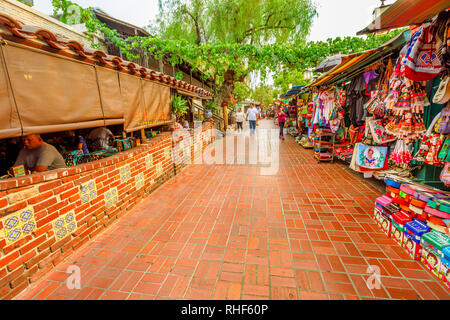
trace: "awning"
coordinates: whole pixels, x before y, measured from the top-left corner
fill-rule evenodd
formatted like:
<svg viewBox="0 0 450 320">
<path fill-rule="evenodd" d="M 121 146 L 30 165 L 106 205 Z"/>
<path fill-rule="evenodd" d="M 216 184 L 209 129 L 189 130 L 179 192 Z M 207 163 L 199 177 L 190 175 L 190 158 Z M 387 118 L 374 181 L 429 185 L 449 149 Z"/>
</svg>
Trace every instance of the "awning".
<svg viewBox="0 0 450 320">
<path fill-rule="evenodd" d="M 338 54 L 340 55 L 336 55 L 326 58 L 325 60 L 321 61 L 319 65 L 314 68 L 314 72 L 324 73 L 330 70 L 343 62 L 343 57 L 345 56 Z"/>
<path fill-rule="evenodd" d="M 309 87 L 313 87 L 321 85 L 331 85 L 345 80 L 349 80 L 355 76 L 361 70 L 379 60 L 387 57 L 397 50 L 404 46 L 410 37 L 411 32 L 407 30 L 395 37 L 378 48 L 369 50 L 361 53 L 357 53 L 354 57 L 342 63 L 326 73 L 307 86 Z"/>
<path fill-rule="evenodd" d="M 188 91 L 187 90 L 177 89 L 177 93 L 179 93 L 181 95 L 187 96 L 191 97 L 195 99 L 210 100 L 212 100 L 212 97 L 203 96 L 199 94 Z"/>
<path fill-rule="evenodd" d="M 415 25 L 419 25 L 431 19 L 442 11 L 446 9 L 450 8 L 450 4 L 449 0 L 398 0 L 382 13 L 379 18 L 374 21 L 364 29 L 358 32 L 357 35 L 372 33 L 377 31 L 386 30 L 408 26 Z"/>
<path fill-rule="evenodd" d="M 296 86 L 291 88 L 287 93 L 281 95 L 280 98 L 283 99 L 287 99 L 294 95 L 299 93 L 305 86 L 306 85 L 299 85 L 301 86 Z"/>
</svg>

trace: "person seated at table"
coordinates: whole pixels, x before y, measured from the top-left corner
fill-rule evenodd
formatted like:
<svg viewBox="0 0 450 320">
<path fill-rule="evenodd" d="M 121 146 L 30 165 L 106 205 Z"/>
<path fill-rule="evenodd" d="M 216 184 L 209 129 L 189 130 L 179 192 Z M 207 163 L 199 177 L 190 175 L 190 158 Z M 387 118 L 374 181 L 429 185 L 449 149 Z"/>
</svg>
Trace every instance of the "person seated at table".
<svg viewBox="0 0 450 320">
<path fill-rule="evenodd" d="M 189 125 L 188 121 L 183 117 L 180 117 L 179 123 L 180 123 L 182 127 L 188 129 L 190 128 Z"/>
<path fill-rule="evenodd" d="M 69 131 L 68 132 L 68 133 L 70 144 L 72 148 L 75 148 L 80 151 L 84 154 L 89 154 L 89 151 L 86 140 L 81 134 L 78 134 L 73 130 Z"/>
<path fill-rule="evenodd" d="M 60 168 L 65 168 L 66 164 L 64 159 L 57 149 L 53 146 L 44 142 L 39 134 L 31 134 L 24 137 L 23 140 L 24 148 L 20 152 L 13 166 L 24 165 L 25 169 L 32 172 L 43 172 L 48 170 L 52 170 Z"/>
<path fill-rule="evenodd" d="M 113 145 L 115 138 L 113 134 L 110 130 L 105 127 L 100 127 L 91 131 L 87 137 L 89 148 L 92 151 L 97 151 L 111 148 Z"/>
</svg>

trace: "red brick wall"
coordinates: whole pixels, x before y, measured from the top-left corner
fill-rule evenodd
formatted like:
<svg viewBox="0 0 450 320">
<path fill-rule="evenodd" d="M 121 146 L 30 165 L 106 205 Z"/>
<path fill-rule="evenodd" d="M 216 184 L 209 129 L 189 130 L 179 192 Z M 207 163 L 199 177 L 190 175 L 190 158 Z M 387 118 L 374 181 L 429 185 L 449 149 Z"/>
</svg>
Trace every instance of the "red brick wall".
<svg viewBox="0 0 450 320">
<path fill-rule="evenodd" d="M 170 133 L 163 133 L 138 147 L 108 158 L 77 166 L 19 178 L 0 181 L 0 299 L 10 299 L 51 270 L 57 264 L 98 234 L 116 220 L 124 215 L 140 201 L 182 168 L 184 164 L 177 165 L 175 170 L 171 154 L 166 152 L 166 148 L 172 152 L 172 143 L 176 146 L 179 142 L 173 141 Z M 73 213 L 76 220 L 76 229 L 60 238 L 54 232 L 59 230 L 53 223 L 67 213 Z M 16 216 L 27 210 L 32 213 L 34 219 L 28 220 L 35 228 L 27 229 L 23 227 L 7 228 L 6 223 L 11 227 Z M 95 181 L 96 196 L 84 203 L 80 186 L 89 181 Z M 106 208 L 105 193 L 117 187 L 117 202 L 112 207 Z M 120 169 L 129 164 L 130 174 L 128 181 L 121 181 Z M 25 231 L 16 240 L 6 237 L 16 229 Z M 196 152 L 197 157 L 210 142 L 205 138 Z M 142 173 L 144 174 L 143 186 L 138 189 L 135 178 Z M 153 166 L 147 168 L 146 159 L 150 154 L 153 158 Z M 193 159 L 195 146 L 191 145 L 190 155 L 186 151 L 184 155 Z M 202 130 L 210 129 L 209 125 Z M 157 172 L 160 165 L 162 170 Z"/>
</svg>

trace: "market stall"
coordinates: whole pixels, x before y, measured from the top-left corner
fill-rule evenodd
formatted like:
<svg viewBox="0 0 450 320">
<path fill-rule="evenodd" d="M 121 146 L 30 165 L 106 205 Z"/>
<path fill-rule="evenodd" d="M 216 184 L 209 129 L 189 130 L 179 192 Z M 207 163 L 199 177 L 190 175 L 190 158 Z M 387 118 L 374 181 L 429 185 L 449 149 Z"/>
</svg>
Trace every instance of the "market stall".
<svg viewBox="0 0 450 320">
<path fill-rule="evenodd" d="M 367 178 L 383 179 L 386 183 L 386 193 L 377 199 L 373 216 L 380 228 L 408 252 L 412 259 L 419 260 L 450 288 L 450 140 L 450 45 L 450 12 L 445 10 L 432 13 L 428 10 L 408 19 L 399 10 L 406 1 L 400 0 L 381 18 L 383 30 L 400 26 L 391 21 L 423 21 L 380 47 L 353 55 L 319 77 L 306 87 L 310 96 L 305 101 L 301 114 L 308 128 L 307 136 L 303 138 L 303 145 L 314 147 L 313 156 L 319 161 L 333 161 L 337 158 L 348 162 L 351 169 L 361 173 Z M 439 10 L 447 7 L 439 1 Z M 417 13 L 417 0 L 413 5 Z M 421 20 L 425 15 L 430 21 Z"/>
</svg>

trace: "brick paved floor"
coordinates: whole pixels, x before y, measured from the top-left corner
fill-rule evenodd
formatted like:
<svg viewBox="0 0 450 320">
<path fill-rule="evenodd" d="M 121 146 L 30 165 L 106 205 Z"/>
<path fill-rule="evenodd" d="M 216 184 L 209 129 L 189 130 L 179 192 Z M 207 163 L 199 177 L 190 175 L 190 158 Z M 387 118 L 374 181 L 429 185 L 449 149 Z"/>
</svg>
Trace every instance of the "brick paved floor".
<svg viewBox="0 0 450 320">
<path fill-rule="evenodd" d="M 60 265 L 52 272 L 19 295 L 17 299 L 372 299 L 449 299 L 448 291 L 419 263 L 411 260 L 396 244 L 382 233 L 370 217 L 375 199 L 382 193 L 341 163 L 319 164 L 313 159 L 311 150 L 303 150 L 289 135 L 280 147 L 280 170 L 276 176 L 261 176 L 256 165 L 192 165 L 154 192 L 151 196 Z M 67 267 L 73 263 L 81 268 L 81 290 L 69 290 L 66 285 Z M 382 285 L 380 289 L 369 290 L 365 281 L 371 276 L 366 272 L 369 265 L 380 267 Z M 272 121 L 261 121 L 260 128 L 273 126 Z"/>
</svg>

